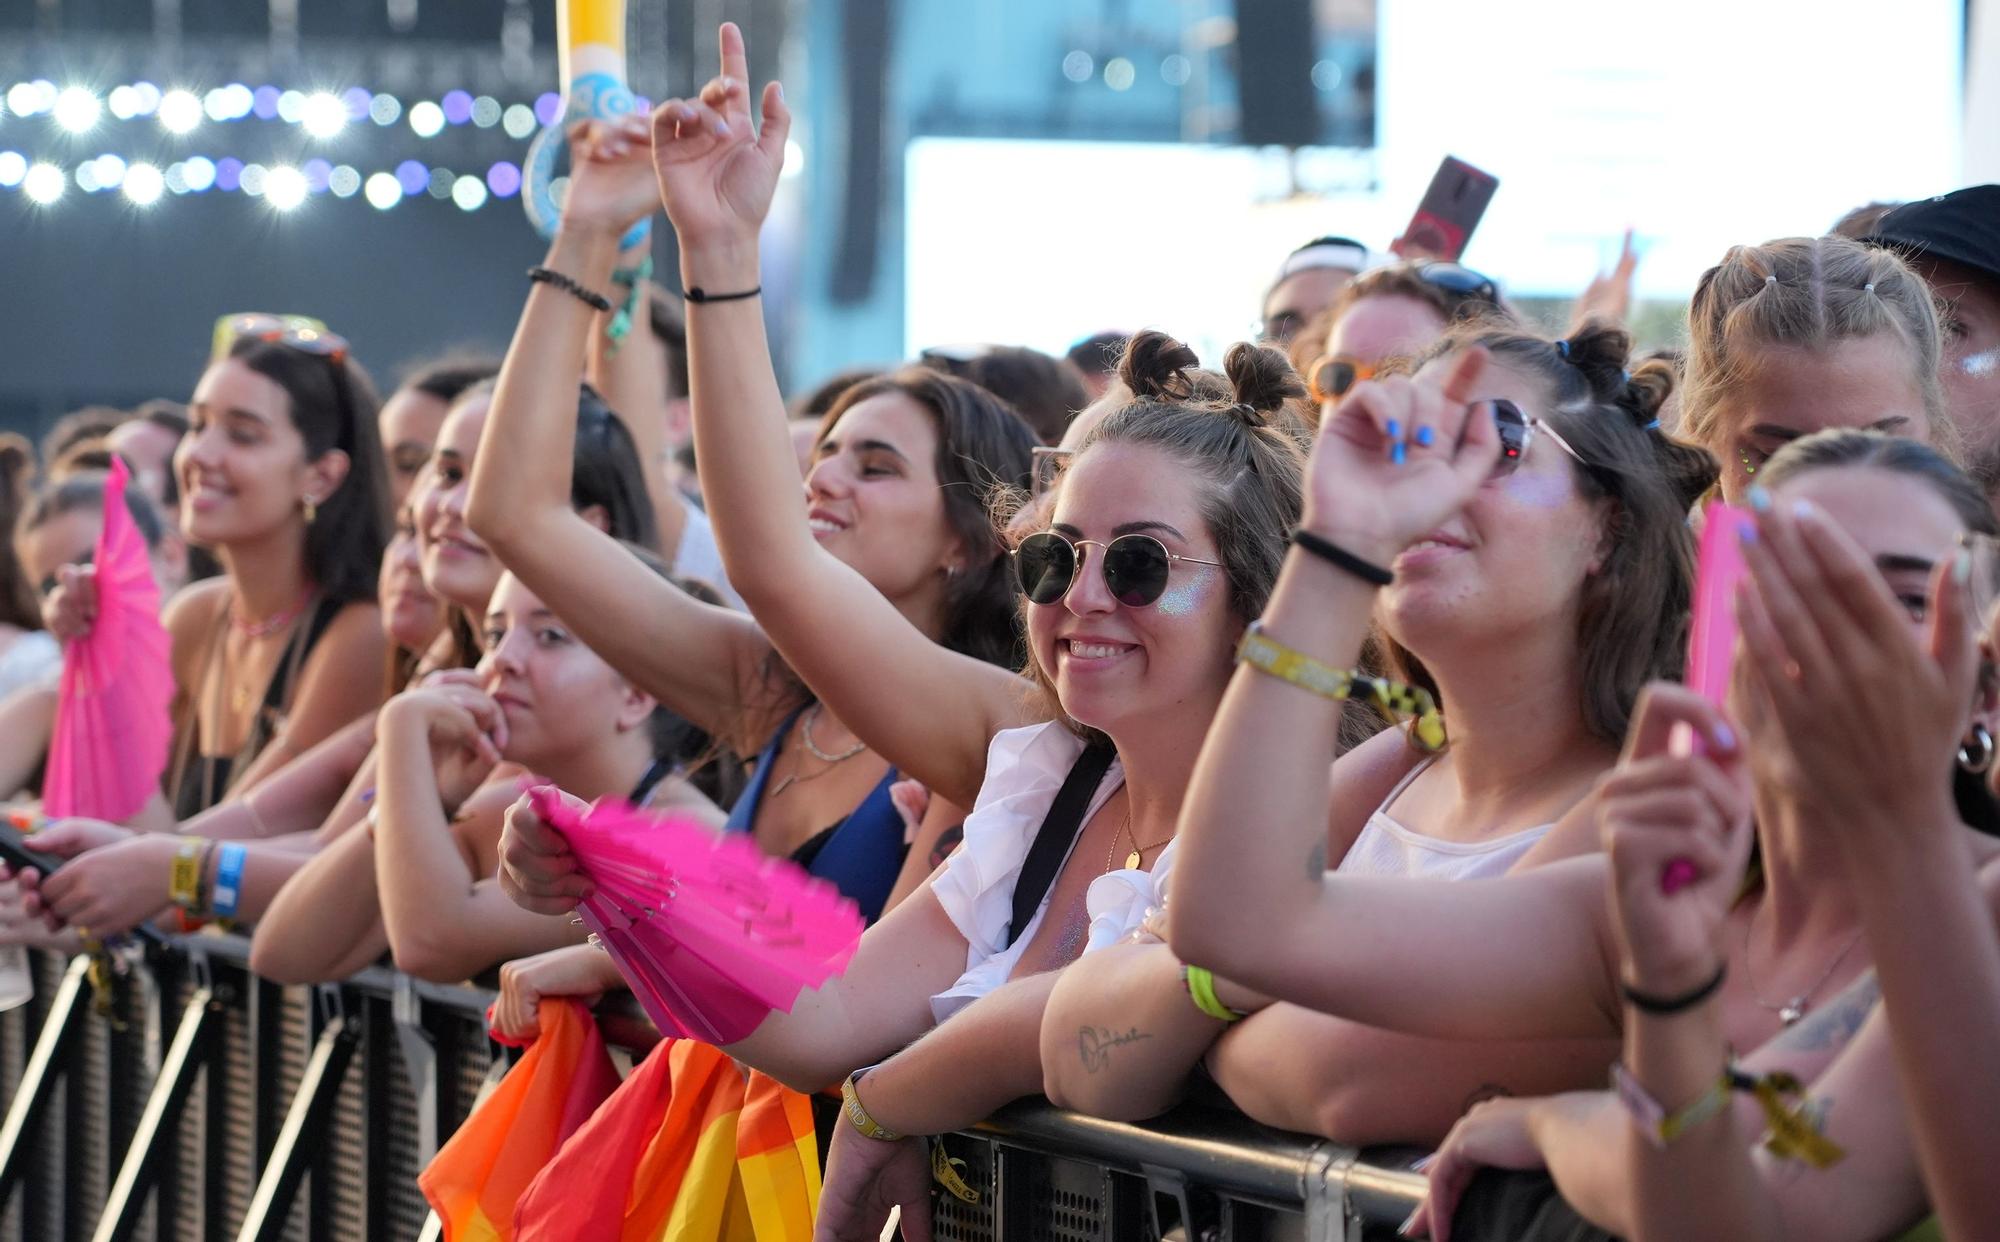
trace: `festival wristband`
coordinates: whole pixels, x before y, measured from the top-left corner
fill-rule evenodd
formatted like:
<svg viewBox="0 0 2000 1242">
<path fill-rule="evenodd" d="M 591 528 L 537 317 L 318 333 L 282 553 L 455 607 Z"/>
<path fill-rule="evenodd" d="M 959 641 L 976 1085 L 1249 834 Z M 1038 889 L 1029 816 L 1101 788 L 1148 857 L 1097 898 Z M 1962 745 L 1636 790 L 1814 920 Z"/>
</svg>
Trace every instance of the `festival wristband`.
<svg viewBox="0 0 2000 1242">
<path fill-rule="evenodd" d="M 640 312 L 644 283 L 653 275 L 653 259 L 649 253 L 639 264 L 631 268 L 617 268 L 612 275 L 613 285 L 626 288 L 626 297 L 607 323 L 605 330 L 608 351 L 614 354 L 629 334 L 636 317 Z"/>
<path fill-rule="evenodd" d="M 1614 1063 L 1611 1074 L 1612 1088 L 1642 1135 L 1656 1148 L 1664 1149 L 1688 1131 L 1720 1114 L 1728 1103 L 1733 1085 L 1731 1074 L 1726 1070 L 1694 1101 L 1670 1114 L 1621 1063 Z"/>
<path fill-rule="evenodd" d="M 246 846 L 231 841 L 220 846 L 219 859 L 210 906 L 212 914 L 220 918 L 231 918 L 236 914 L 240 901 L 242 876 L 247 855 Z"/>
<path fill-rule="evenodd" d="M 1268 637 L 1259 621 L 1250 623 L 1239 644 L 1236 661 L 1327 699 L 1341 702 L 1357 698 L 1368 700 L 1393 718 L 1400 717 L 1411 720 L 1411 736 L 1422 749 L 1435 752 L 1443 749 L 1448 735 L 1434 699 L 1426 690 L 1359 672 L 1334 668 Z"/>
<path fill-rule="evenodd" d="M 1228 1024 L 1242 1020 L 1246 1014 L 1223 1004 L 1216 995 L 1213 974 L 1206 968 L 1184 965 L 1181 971 L 1183 985 L 1197 1009 L 1207 1016 Z"/>
<path fill-rule="evenodd" d="M 873 1119 L 861 1102 L 856 1091 L 856 1083 L 876 1066 L 869 1066 L 855 1071 L 845 1080 L 842 1087 L 843 1113 L 849 1122 L 865 1137 L 872 1140 L 886 1142 L 900 1141 L 903 1137 L 900 1133 L 882 1126 Z"/>
<path fill-rule="evenodd" d="M 206 843 L 201 837 L 182 837 L 177 845 L 170 869 L 169 900 L 182 910 L 192 912 L 199 909 L 202 883 L 202 857 Z"/>
</svg>

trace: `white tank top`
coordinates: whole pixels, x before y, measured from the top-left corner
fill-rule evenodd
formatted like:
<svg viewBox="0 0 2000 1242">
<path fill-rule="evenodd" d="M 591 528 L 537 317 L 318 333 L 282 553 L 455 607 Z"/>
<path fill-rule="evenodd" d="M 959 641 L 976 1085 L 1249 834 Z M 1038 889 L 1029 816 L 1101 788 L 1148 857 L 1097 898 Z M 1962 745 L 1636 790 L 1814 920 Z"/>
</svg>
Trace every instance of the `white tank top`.
<svg viewBox="0 0 2000 1242">
<path fill-rule="evenodd" d="M 1412 831 L 1391 818 L 1387 812 L 1404 790 L 1437 760 L 1432 755 L 1403 778 L 1373 814 L 1336 870 L 1344 874 L 1375 875 L 1455 881 L 1490 877 L 1505 873 L 1555 825 L 1545 824 L 1487 840 L 1469 843 L 1443 840 Z"/>
</svg>

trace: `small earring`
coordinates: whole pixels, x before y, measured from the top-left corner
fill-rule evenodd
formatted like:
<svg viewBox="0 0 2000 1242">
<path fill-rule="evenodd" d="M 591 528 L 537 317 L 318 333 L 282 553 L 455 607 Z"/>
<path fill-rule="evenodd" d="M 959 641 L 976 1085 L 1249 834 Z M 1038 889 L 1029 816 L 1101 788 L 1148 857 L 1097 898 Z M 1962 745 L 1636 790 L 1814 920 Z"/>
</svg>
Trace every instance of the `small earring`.
<svg viewBox="0 0 2000 1242">
<path fill-rule="evenodd" d="M 317 502 L 309 495 L 302 498 L 301 504 L 304 521 L 306 525 L 310 526 L 315 522 L 317 514 Z"/>
<path fill-rule="evenodd" d="M 1975 722 L 1957 750 L 1957 760 L 1960 767 L 1970 774 L 1983 774 L 1991 767 L 1995 756 L 1996 743 L 1993 735 L 1984 724 Z"/>
</svg>

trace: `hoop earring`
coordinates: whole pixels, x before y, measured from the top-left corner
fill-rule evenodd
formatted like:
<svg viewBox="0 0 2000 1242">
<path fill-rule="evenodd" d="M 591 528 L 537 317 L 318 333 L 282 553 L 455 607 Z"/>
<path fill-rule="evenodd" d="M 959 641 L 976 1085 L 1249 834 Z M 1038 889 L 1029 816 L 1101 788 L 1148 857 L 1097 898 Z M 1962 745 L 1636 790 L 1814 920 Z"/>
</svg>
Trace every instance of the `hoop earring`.
<svg viewBox="0 0 2000 1242">
<path fill-rule="evenodd" d="M 1996 748 L 1995 738 L 1984 724 L 1975 722 L 1957 750 L 1957 762 L 1961 769 L 1971 774 L 1983 774 L 1992 766 Z"/>
<path fill-rule="evenodd" d="M 311 496 L 304 496 L 301 501 L 303 518 L 306 525 L 310 526 L 315 522 L 317 514 L 317 503 Z"/>
</svg>

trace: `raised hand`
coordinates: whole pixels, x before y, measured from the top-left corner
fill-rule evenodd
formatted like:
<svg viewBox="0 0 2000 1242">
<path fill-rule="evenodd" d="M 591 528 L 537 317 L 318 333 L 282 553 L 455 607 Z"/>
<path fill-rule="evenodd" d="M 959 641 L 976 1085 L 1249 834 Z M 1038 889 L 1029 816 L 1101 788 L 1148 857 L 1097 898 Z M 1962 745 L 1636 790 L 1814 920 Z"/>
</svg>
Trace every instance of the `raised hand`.
<svg viewBox="0 0 2000 1242">
<path fill-rule="evenodd" d="M 660 194 L 651 159 L 650 125 L 645 117 L 629 116 L 614 119 L 581 121 L 570 129 L 571 172 L 561 218 L 566 225 L 604 229 L 622 234 L 660 209 Z"/>
<path fill-rule="evenodd" d="M 760 132 L 750 111 L 747 58 L 741 31 L 732 23 L 724 23 L 720 30 L 721 72 L 693 98 L 667 100 L 656 108 L 652 116 L 653 158 L 661 198 L 684 247 L 707 244 L 754 243 L 772 200 L 782 166 L 791 117 L 778 82 L 767 83 L 762 95 L 763 126 Z"/>
<path fill-rule="evenodd" d="M 1499 453 L 1498 433 L 1487 405 L 1471 401 L 1490 358 L 1485 350 L 1474 347 L 1417 377 L 1394 376 L 1358 383 L 1338 403 L 1325 406 L 1320 435 L 1310 460 L 1304 526 L 1350 551 L 1386 567 L 1402 550 L 1454 515 L 1488 478 Z"/>
<path fill-rule="evenodd" d="M 57 570 L 57 585 L 43 602 L 43 621 L 46 629 L 60 641 L 67 642 L 86 635 L 95 621 L 97 604 L 93 565 L 66 565 Z"/>
<path fill-rule="evenodd" d="M 1740 884 L 1753 839 L 1750 783 L 1735 733 L 1719 710 L 1687 687 L 1656 682 L 1642 696 L 1620 765 L 1601 781 L 1593 795 L 1602 842 L 1611 863 L 1611 896 L 1627 983 L 1647 993 L 1675 995 L 1691 990 L 1711 978 L 1723 954 L 1724 925 Z M 1707 754 L 1698 756 L 1672 754 L 1675 725 L 1689 725 L 1703 740 Z M 1669 891 L 1661 880 L 1670 865 L 1681 869 L 1685 882 Z"/>
<path fill-rule="evenodd" d="M 1577 298 L 1571 312 L 1571 332 L 1593 322 L 1613 326 L 1623 326 L 1628 321 L 1633 297 L 1634 279 L 1639 256 L 1634 244 L 1634 231 L 1628 227 L 1624 232 L 1620 255 L 1611 272 L 1598 274 Z"/>
<path fill-rule="evenodd" d="M 1935 568 L 1922 625 L 1894 595 L 1866 552 L 1814 506 L 1795 512 L 1767 512 L 1758 517 L 1758 538 L 1744 548 L 1751 579 L 1739 596 L 1738 612 L 1745 658 L 1738 663 L 1756 709 L 1751 716 L 1774 726 L 1757 734 L 1755 752 L 1779 761 L 1788 793 L 1822 809 L 1816 820 L 1849 843 L 1865 833 L 1882 848 L 1902 848 L 1911 830 L 1958 823 L 1951 799 L 1952 754 L 1967 725 L 1978 687 L 1979 653 L 1958 560 Z"/>
</svg>

